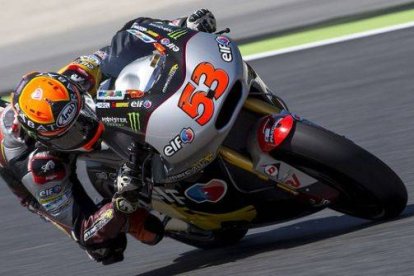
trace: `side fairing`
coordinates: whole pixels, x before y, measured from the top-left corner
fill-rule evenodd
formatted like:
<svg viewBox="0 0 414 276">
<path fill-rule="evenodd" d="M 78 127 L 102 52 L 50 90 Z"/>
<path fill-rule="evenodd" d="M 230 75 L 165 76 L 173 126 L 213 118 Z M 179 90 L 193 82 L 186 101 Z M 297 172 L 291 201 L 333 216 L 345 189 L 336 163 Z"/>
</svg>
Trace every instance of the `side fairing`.
<svg viewBox="0 0 414 276">
<path fill-rule="evenodd" d="M 155 148 L 160 154 L 167 178 L 166 182 L 176 181 L 192 174 L 212 161 L 216 154 L 219 147 L 232 127 L 241 108 L 248 94 L 247 86 L 244 76 L 245 71 L 240 53 L 236 45 L 227 38 L 199 32 L 188 41 L 185 51 L 185 78 L 179 89 L 152 113 L 149 119 L 146 131 L 146 142 Z"/>
</svg>

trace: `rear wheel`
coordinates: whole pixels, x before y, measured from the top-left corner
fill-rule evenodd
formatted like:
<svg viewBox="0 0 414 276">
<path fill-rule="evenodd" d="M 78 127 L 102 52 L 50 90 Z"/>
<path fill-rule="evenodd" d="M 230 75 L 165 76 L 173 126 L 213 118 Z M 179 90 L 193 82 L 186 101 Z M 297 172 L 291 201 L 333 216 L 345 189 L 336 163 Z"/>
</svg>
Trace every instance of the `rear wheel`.
<svg viewBox="0 0 414 276">
<path fill-rule="evenodd" d="M 303 171 L 318 180 L 338 190 L 341 194 L 330 207 L 335 210 L 354 216 L 374 220 L 382 220 L 396 217 L 403 211 L 407 203 L 407 191 L 401 179 L 387 165 L 367 151 L 363 149 L 344 137 L 307 122 L 298 121 L 287 139 L 272 154 L 276 159 L 281 160 Z"/>
</svg>

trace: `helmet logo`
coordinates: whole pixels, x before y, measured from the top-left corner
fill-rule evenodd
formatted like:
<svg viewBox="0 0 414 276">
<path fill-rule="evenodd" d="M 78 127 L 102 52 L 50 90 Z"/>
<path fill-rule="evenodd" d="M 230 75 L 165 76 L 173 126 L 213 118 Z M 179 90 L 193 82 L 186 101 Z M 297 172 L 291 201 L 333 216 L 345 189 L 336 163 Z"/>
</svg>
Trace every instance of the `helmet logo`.
<svg viewBox="0 0 414 276">
<path fill-rule="evenodd" d="M 62 127 L 68 125 L 74 118 L 76 114 L 77 104 L 73 102 L 68 104 L 63 108 L 57 119 L 56 125 L 59 127 Z"/>
<path fill-rule="evenodd" d="M 40 100 L 42 99 L 43 91 L 41 88 L 37 88 L 31 95 L 31 98 L 36 100 Z"/>
</svg>

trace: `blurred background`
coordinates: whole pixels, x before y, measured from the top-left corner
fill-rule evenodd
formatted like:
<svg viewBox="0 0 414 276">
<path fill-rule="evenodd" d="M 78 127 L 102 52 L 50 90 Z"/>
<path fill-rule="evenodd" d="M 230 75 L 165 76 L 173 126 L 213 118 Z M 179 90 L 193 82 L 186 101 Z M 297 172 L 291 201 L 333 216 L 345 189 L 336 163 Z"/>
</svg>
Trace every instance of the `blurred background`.
<svg viewBox="0 0 414 276">
<path fill-rule="evenodd" d="M 401 219 L 379 225 L 327 211 L 299 220 L 275 226 L 253 230 L 238 246 L 206 252 L 166 239 L 157 247 L 149 247 L 130 241 L 125 262 L 108 267 L 103 267 L 90 261 L 77 245 L 51 226 L 20 207 L 17 201 L 4 185 L 0 182 L 0 275 L 170 275 L 174 274 L 195 275 L 329 275 L 412 275 L 414 270 L 412 250 L 414 229 L 412 197 Z M 9 92 L 24 74 L 32 70 L 45 71 L 56 70 L 81 54 L 87 54 L 107 44 L 114 33 L 128 20 L 141 16 L 169 19 L 188 15 L 197 8 L 206 7 L 215 13 L 219 30 L 228 27 L 232 30 L 230 36 L 241 44 L 274 35 L 300 31 L 311 27 L 322 26 L 379 14 L 414 8 L 414 1 L 392 0 L 262 0 L 206 1 L 186 0 L 166 1 L 120 0 L 58 1 L 0 0 L 0 92 Z M 405 182 L 410 194 L 414 188 L 414 150 L 412 144 L 414 136 L 413 86 L 414 28 L 399 31 L 251 62 L 266 83 L 280 94 L 294 112 L 348 137 L 378 156 L 393 168 Z"/>
</svg>

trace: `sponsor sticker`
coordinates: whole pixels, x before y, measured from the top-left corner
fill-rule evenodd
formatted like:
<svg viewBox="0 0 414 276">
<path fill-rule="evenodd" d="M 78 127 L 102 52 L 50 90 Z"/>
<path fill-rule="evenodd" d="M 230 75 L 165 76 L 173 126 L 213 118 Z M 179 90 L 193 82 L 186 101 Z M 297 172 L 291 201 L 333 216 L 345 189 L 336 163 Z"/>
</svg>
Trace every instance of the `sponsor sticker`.
<svg viewBox="0 0 414 276">
<path fill-rule="evenodd" d="M 172 139 L 170 140 L 169 144 L 164 147 L 164 154 L 169 157 L 173 156 L 175 154 L 183 148 L 183 144 L 187 144 L 191 143 L 194 139 L 195 135 L 193 130 L 190 128 L 184 128 L 180 133 L 180 134 L 176 136 Z"/>
<path fill-rule="evenodd" d="M 164 86 L 162 90 L 162 93 L 165 93 L 167 91 L 168 87 L 176 73 L 178 69 L 178 64 L 176 64 L 172 66 L 168 74 L 168 76 Z"/>
<path fill-rule="evenodd" d="M 127 102 L 114 102 L 113 104 L 112 102 L 112 107 L 119 108 L 124 108 L 129 107 L 129 103 Z"/>
<path fill-rule="evenodd" d="M 189 32 L 188 31 L 187 29 L 179 29 L 177 30 L 176 30 L 168 34 L 168 37 L 173 38 L 171 39 L 177 40 Z"/>
<path fill-rule="evenodd" d="M 224 46 L 229 46 L 231 42 L 230 39 L 224 36 L 218 36 L 216 39 L 216 41 L 220 44 Z"/>
<path fill-rule="evenodd" d="M 133 99 L 140 98 L 144 96 L 146 94 L 143 91 L 139 90 L 127 90 L 127 96 L 128 94 L 131 99 Z"/>
<path fill-rule="evenodd" d="M 227 185 L 225 181 L 218 179 L 213 179 L 204 184 L 200 183 L 195 184 L 188 188 L 185 192 L 185 196 L 189 199 L 197 203 L 206 203 L 204 202 L 216 203 L 222 199 L 225 195 L 227 190 Z"/>
<path fill-rule="evenodd" d="M 127 125 L 128 122 L 126 118 L 110 117 L 102 117 L 101 120 L 103 123 L 109 126 L 123 127 L 123 126 Z"/>
<path fill-rule="evenodd" d="M 63 127 L 67 125 L 71 122 L 72 122 L 76 115 L 77 105 L 76 103 L 72 102 L 71 102 L 64 107 L 60 113 L 57 119 L 56 125 L 59 127 Z"/>
<path fill-rule="evenodd" d="M 147 35 L 140 31 L 134 29 L 130 29 L 126 31 L 140 39 L 142 41 L 146 43 L 152 43 L 156 42 L 156 40 Z"/>
<path fill-rule="evenodd" d="M 127 114 L 128 116 L 130 128 L 135 132 L 139 132 L 141 128 L 140 123 L 140 114 L 137 112 L 132 112 Z"/>
<path fill-rule="evenodd" d="M 194 174 L 202 169 L 211 163 L 214 159 L 214 154 L 210 153 L 205 156 L 195 163 L 194 163 L 192 167 L 178 174 L 174 175 L 168 177 L 167 181 L 170 182 L 174 182 L 179 181 L 188 177 Z"/>
<path fill-rule="evenodd" d="M 97 99 L 100 100 L 124 100 L 125 96 L 125 92 L 120 90 L 99 90 L 97 94 Z"/>
<path fill-rule="evenodd" d="M 149 25 L 158 29 L 169 32 L 171 32 L 175 31 L 171 28 L 167 26 L 160 22 L 153 22 L 155 23 L 150 23 Z"/>
<path fill-rule="evenodd" d="M 145 32 L 148 30 L 147 28 L 142 26 L 135 22 L 131 27 L 133 29 L 134 29 Z"/>
<path fill-rule="evenodd" d="M 44 199 L 46 198 L 55 196 L 61 193 L 62 192 L 62 188 L 61 185 L 56 185 L 51 188 L 43 190 L 40 191 L 39 194 L 40 199 Z"/>
<path fill-rule="evenodd" d="M 111 209 L 109 209 L 104 212 L 91 227 L 85 230 L 84 235 L 84 241 L 86 241 L 90 239 L 93 236 L 109 222 L 114 216 L 114 211 Z"/>
<path fill-rule="evenodd" d="M 264 165 L 262 166 L 265 174 L 266 174 L 272 177 L 277 177 L 279 173 L 280 164 L 267 164 L 269 165 Z"/>
<path fill-rule="evenodd" d="M 160 43 L 169 49 L 175 52 L 181 51 L 180 50 L 180 48 L 173 43 L 167 38 L 162 38 L 164 39 L 161 39 Z"/>
<path fill-rule="evenodd" d="M 130 104 L 131 107 L 135 108 L 139 108 L 143 107 L 147 109 L 151 108 L 152 106 L 152 102 L 149 100 L 140 100 L 136 101 L 132 101 Z"/>
<path fill-rule="evenodd" d="M 96 105 L 97 108 L 106 109 L 106 108 L 110 108 L 110 103 L 108 102 L 97 102 Z"/>
<path fill-rule="evenodd" d="M 37 88 L 31 95 L 31 98 L 36 100 L 40 100 L 42 99 L 43 91 L 41 88 Z"/>
</svg>

